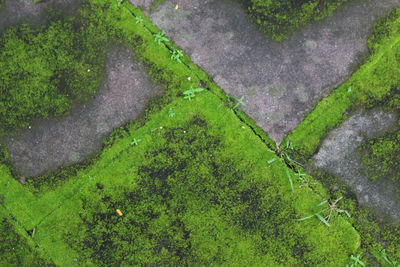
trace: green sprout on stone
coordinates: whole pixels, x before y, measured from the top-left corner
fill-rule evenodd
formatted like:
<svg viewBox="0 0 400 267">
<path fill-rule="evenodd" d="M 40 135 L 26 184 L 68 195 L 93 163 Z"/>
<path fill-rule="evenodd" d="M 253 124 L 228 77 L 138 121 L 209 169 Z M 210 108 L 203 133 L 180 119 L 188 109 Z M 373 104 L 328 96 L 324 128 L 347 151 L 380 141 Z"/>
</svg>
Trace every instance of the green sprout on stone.
<svg viewBox="0 0 400 267">
<path fill-rule="evenodd" d="M 158 45 L 162 45 L 160 44 L 164 42 L 169 42 L 170 40 L 166 37 L 165 37 L 163 32 L 158 32 L 160 33 L 154 34 L 154 40 Z"/>
<path fill-rule="evenodd" d="M 141 139 L 138 139 L 134 138 L 132 142 L 130 143 L 132 146 L 136 146 L 140 143 L 138 142 L 141 142 Z"/>
<path fill-rule="evenodd" d="M 244 102 L 244 96 L 240 97 L 240 98 L 233 96 L 230 97 L 233 98 L 236 102 L 236 103 L 233 108 L 233 109 L 237 109 L 240 106 L 247 106 Z"/>
<path fill-rule="evenodd" d="M 176 114 L 175 113 L 173 109 L 171 108 L 169 108 L 168 112 L 168 116 L 172 118 L 173 116 L 174 118 Z"/>
<path fill-rule="evenodd" d="M 135 17 L 135 24 L 143 24 L 143 20 L 144 21 L 142 17 L 138 16 L 139 17 Z"/>
<path fill-rule="evenodd" d="M 182 63 L 182 60 L 181 60 L 183 57 L 183 52 L 180 50 L 173 48 L 171 56 L 171 59 L 179 63 Z"/>
<path fill-rule="evenodd" d="M 329 222 L 332 217 L 336 215 L 345 214 L 349 217 L 351 217 L 351 216 L 348 211 L 341 209 L 338 208 L 337 203 L 343 198 L 341 197 L 336 200 L 332 202 L 330 202 L 327 200 L 323 201 L 317 205 L 318 207 L 326 205 L 328 206 L 324 209 L 323 209 L 318 212 L 305 217 L 298 219 L 294 219 L 297 221 L 303 221 L 316 217 L 324 224 L 329 227 L 330 226 Z"/>
<path fill-rule="evenodd" d="M 400 266 L 400 262 L 395 261 L 390 259 L 386 253 L 386 251 L 387 250 L 383 249 L 379 251 L 380 256 L 384 259 L 389 266 L 398 267 Z"/>
<path fill-rule="evenodd" d="M 190 89 L 184 92 L 183 91 L 184 99 L 186 99 L 190 100 L 196 96 L 196 93 L 199 93 L 205 90 L 204 88 L 193 88 L 193 86 L 191 86 Z"/>
<path fill-rule="evenodd" d="M 352 267 L 361 266 L 365 266 L 365 263 L 361 260 L 362 254 L 360 254 L 356 256 L 352 255 L 351 254 L 350 261 L 351 259 L 351 264 L 347 264 L 346 267 Z"/>
</svg>

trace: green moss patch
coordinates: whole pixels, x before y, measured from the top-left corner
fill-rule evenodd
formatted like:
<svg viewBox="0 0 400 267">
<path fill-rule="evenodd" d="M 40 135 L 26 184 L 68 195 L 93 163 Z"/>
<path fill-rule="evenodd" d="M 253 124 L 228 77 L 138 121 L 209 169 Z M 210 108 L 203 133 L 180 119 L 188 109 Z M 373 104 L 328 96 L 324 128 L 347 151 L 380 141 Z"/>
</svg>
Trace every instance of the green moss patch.
<svg viewBox="0 0 400 267">
<path fill-rule="evenodd" d="M 59 11 L 52 10 L 51 21 L 48 25 L 33 29 L 25 25 L 12 27 L 5 31 L 0 38 L 0 103 L 0 135 L 4 135 L 11 130 L 28 126 L 29 121 L 35 118 L 43 118 L 60 115 L 66 113 L 74 102 L 86 100 L 91 95 L 95 93 L 99 87 L 102 80 L 105 61 L 105 48 L 113 32 L 100 22 L 95 23 L 86 16 L 82 16 L 78 18 L 66 18 L 61 16 Z"/>
<path fill-rule="evenodd" d="M 34 245 L 32 241 L 28 239 L 28 236 L 26 232 L 15 224 L 15 223 L 12 219 L 8 218 L 6 211 L 0 205 L 0 265 L 3 266 L 55 266 L 48 261 L 45 261 L 38 252 Z M 0 195 L 0 201 L 2 201 L 2 195 Z M 32 230 L 30 233 L 31 234 L 35 233 Z"/>
<path fill-rule="evenodd" d="M 43 221 L 37 228 L 37 239 L 58 262 L 71 262 L 75 256 L 81 262 L 99 265 L 119 265 L 122 259 L 129 265 L 141 264 L 172 265 L 182 262 L 186 264 L 234 264 L 277 265 L 289 262 L 295 265 L 306 263 L 314 265 L 321 261 L 327 266 L 343 265 L 358 247 L 359 237 L 342 216 L 331 218 L 331 228 L 316 219 L 300 222 L 294 220 L 319 210 L 318 203 L 324 199 L 295 180 L 293 193 L 286 173 L 287 167 L 273 153 L 266 150 L 260 139 L 241 123 L 228 108 L 218 108 L 220 101 L 205 91 L 190 102 L 183 99 L 177 100 L 157 114 L 142 128 L 130 127 L 128 136 L 118 140 L 100 156 L 100 160 L 92 166 L 78 174 L 80 180 L 86 180 L 79 193 Z M 169 117 L 168 112 L 172 107 L 177 117 Z M 266 162 L 275 158 L 276 163 L 270 164 Z M 117 214 L 116 209 L 122 210 L 123 216 Z M 316 188 L 321 195 L 327 195 Z M 329 241 L 321 243 L 321 239 Z"/>
<path fill-rule="evenodd" d="M 374 138 L 367 141 L 361 148 L 361 159 L 369 177 L 373 180 L 385 177 L 394 181 L 400 181 L 400 133 L 392 133 L 386 136 L 382 137 Z"/>
<path fill-rule="evenodd" d="M 333 176 L 320 170 L 312 170 L 313 174 L 319 177 L 325 187 L 331 194 L 331 198 L 337 198 L 343 196 L 341 207 L 351 213 L 352 217 L 348 219 L 359 233 L 361 238 L 361 251 L 356 255 L 362 255 L 362 259 L 364 263 L 369 263 L 365 266 L 372 266 L 376 265 L 383 266 L 397 266 L 400 262 L 400 242 L 399 238 L 400 224 L 387 220 L 383 220 L 376 215 L 377 214 L 367 207 L 360 206 L 357 201 L 352 190 L 336 177 Z"/>
<path fill-rule="evenodd" d="M 312 21 L 320 20 L 325 17 L 331 15 L 336 8 L 348 0 L 279 0 L 275 1 L 267 0 L 249 0 L 249 12 L 251 16 L 257 23 L 263 31 L 270 35 L 275 39 L 280 40 L 284 39 L 288 34 Z"/>
</svg>

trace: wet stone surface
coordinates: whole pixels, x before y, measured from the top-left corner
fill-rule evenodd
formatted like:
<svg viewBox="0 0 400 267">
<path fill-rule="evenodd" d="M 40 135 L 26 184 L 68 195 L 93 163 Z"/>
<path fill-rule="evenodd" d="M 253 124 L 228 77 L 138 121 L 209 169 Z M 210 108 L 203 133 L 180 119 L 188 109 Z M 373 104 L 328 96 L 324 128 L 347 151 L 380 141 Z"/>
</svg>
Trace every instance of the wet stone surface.
<svg viewBox="0 0 400 267">
<path fill-rule="evenodd" d="M 63 10 L 63 14 L 71 15 L 76 13 L 78 6 L 77 0 L 50 0 L 42 2 L 35 4 L 33 0 L 5 0 L 3 7 L 0 10 L 0 34 L 8 27 L 21 23 L 26 23 L 32 26 L 38 26 L 46 21 L 47 13 L 52 7 L 57 10 Z"/>
<path fill-rule="evenodd" d="M 327 137 L 322 143 L 318 152 L 313 158 L 312 165 L 338 177 L 346 184 L 352 188 L 360 204 L 370 206 L 376 210 L 379 214 L 383 215 L 387 214 L 400 223 L 400 198 L 396 191 L 399 186 L 387 179 L 383 179 L 373 182 L 367 177 L 360 160 L 360 155 L 357 150 L 367 139 L 383 135 L 387 132 L 396 128 L 399 116 L 395 113 L 390 113 L 379 110 L 377 111 L 365 111 L 352 116 L 337 128 L 331 131 Z"/>
<path fill-rule="evenodd" d="M 149 99 L 162 93 L 161 89 L 149 81 L 144 67 L 135 61 L 130 51 L 122 47 L 114 47 L 109 55 L 107 61 L 105 82 L 96 96 L 89 102 L 84 105 L 77 105 L 65 118 L 36 121 L 31 124 L 31 129 L 16 137 L 9 138 L 6 142 L 11 155 L 11 161 L 20 176 L 29 177 L 36 176 L 49 171 L 55 171 L 58 167 L 70 165 L 78 162 L 99 151 L 103 140 L 113 129 L 139 117 L 145 108 Z"/>
<path fill-rule="evenodd" d="M 333 16 L 312 24 L 306 28 L 294 34 L 281 44 L 265 37 L 249 19 L 245 10 L 238 2 L 230 0 L 167 0 L 149 15 L 153 22 L 187 53 L 191 56 L 192 60 L 212 76 L 217 83 L 229 94 L 239 97 L 244 96 L 247 105 L 244 109 L 275 141 L 280 142 L 311 110 L 318 101 L 350 76 L 353 69 L 368 52 L 366 42 L 376 18 L 385 16 L 394 6 L 400 6 L 400 0 L 353 0 L 338 9 Z M 141 0 L 130 0 L 135 4 L 146 6 L 151 1 Z M 179 8 L 175 9 L 177 3 Z"/>
</svg>

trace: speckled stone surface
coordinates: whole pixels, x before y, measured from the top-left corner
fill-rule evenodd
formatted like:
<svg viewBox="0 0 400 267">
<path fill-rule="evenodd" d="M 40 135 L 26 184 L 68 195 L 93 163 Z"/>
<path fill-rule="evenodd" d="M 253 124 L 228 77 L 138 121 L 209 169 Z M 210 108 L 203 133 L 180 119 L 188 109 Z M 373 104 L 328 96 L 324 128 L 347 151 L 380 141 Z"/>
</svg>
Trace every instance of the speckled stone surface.
<svg viewBox="0 0 400 267">
<path fill-rule="evenodd" d="M 318 152 L 313 158 L 313 165 L 338 177 L 346 184 L 350 186 L 357 197 L 359 203 L 373 207 L 376 211 L 382 215 L 388 214 L 394 219 L 400 222 L 400 200 L 396 190 L 399 186 L 386 179 L 380 179 L 376 182 L 372 182 L 367 176 L 360 162 L 360 156 L 357 150 L 367 139 L 382 135 L 388 131 L 398 127 L 397 121 L 399 116 L 395 113 L 388 113 L 381 110 L 376 111 L 362 112 L 352 116 L 337 128 L 331 131 L 327 137 L 322 143 Z"/>
</svg>

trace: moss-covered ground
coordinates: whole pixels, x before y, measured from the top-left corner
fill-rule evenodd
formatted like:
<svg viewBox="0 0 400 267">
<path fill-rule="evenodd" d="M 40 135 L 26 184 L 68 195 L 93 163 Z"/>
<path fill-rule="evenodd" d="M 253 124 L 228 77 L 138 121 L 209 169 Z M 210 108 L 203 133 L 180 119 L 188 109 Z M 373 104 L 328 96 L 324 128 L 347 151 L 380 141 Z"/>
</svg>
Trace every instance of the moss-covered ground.
<svg viewBox="0 0 400 267">
<path fill-rule="evenodd" d="M 391 133 L 384 136 L 371 139 L 366 142 L 361 149 L 362 164 L 364 165 L 369 177 L 373 180 L 381 179 L 385 177 L 390 179 L 394 181 L 400 181 L 400 135 L 399 131 L 394 133 Z"/>
<path fill-rule="evenodd" d="M 135 52 L 139 60 L 143 62 L 152 78 L 166 89 L 165 94 L 152 102 L 141 119 L 114 131 L 105 142 L 101 153 L 85 164 L 34 180 L 22 185 L 14 178 L 8 165 L 6 152 L 1 152 L 0 175 L 0 263 L 5 266 L 43 266 L 47 265 L 72 266 L 135 266 L 142 265 L 173 266 L 177 265 L 252 266 L 334 266 L 357 265 L 356 255 L 371 255 L 362 259 L 365 263 L 396 264 L 400 259 L 398 228 L 377 223 L 372 214 L 358 207 L 347 189 L 341 187 L 333 192 L 326 191 L 338 181 L 331 177 L 325 177 L 324 184 L 303 173 L 302 169 L 290 156 L 303 160 L 311 156 L 328 130 L 344 119 L 346 110 L 387 100 L 387 96 L 398 83 L 398 69 L 399 11 L 392 13 L 389 20 L 381 23 L 370 42 L 373 53 L 369 61 L 346 83 L 321 102 L 279 149 L 239 108 L 237 101 L 226 96 L 182 51 L 160 35 L 160 31 L 138 10 L 127 2 L 99 0 L 87 0 L 79 13 L 95 28 L 110 31 L 123 43 Z M 326 109 L 331 110 L 330 116 L 326 116 Z"/>
<path fill-rule="evenodd" d="M 32 251 L 39 251 L 44 260 L 62 266 L 176 265 L 277 266 L 281 265 L 342 266 L 351 262 L 350 256 L 357 254 L 361 239 L 346 215 L 328 208 L 329 196 L 319 183 L 300 172 L 293 162 L 288 165 L 285 150 L 276 152 L 272 143 L 237 106 L 235 102 L 229 98 L 196 66 L 169 41 L 157 42 L 159 30 L 148 21 L 139 10 L 127 3 L 90 0 L 80 10 L 93 24 L 105 24 L 113 28 L 120 40 L 131 48 L 147 66 L 150 75 L 167 89 L 165 95 L 152 103 L 141 120 L 117 130 L 108 138 L 101 153 L 89 164 L 70 171 L 60 183 L 52 184 L 42 178 L 37 184 L 20 185 L 12 176 L 7 164 L 0 165 L 0 182 L 1 206 L 11 214 L 4 223 L 6 237 L 17 236 L 28 243 L 19 247 L 27 254 L 22 260 L 28 261 Z M 10 243 L 1 243 L 7 265 L 14 265 L 13 251 L 9 249 Z M 41 266 L 40 262 L 30 261 L 29 266 Z"/>
<path fill-rule="evenodd" d="M 0 266 L 52 266 L 52 264 L 41 255 L 42 251 L 37 246 L 29 237 L 23 228 L 13 219 L 3 207 L 0 207 Z"/>
<path fill-rule="evenodd" d="M 251 1 L 243 1 L 248 4 L 249 14 L 256 22 L 260 27 L 260 29 L 277 40 L 282 40 L 295 30 L 303 26 L 312 21 L 320 20 L 332 14 L 334 10 L 347 1 L 348 0 L 278 0 L 274 1 L 268 0 L 249 0 Z"/>
<path fill-rule="evenodd" d="M 68 112 L 72 104 L 78 101 L 87 100 L 89 96 L 94 94 L 101 84 L 105 62 L 105 51 L 108 43 L 113 37 L 113 31 L 106 28 L 107 24 L 94 23 L 85 15 L 77 17 L 65 17 L 60 11 L 50 10 L 48 17 L 48 24 L 38 28 L 31 28 L 24 24 L 9 28 L 2 35 L 0 39 L 0 79 L 1 85 L 0 104 L 0 136 L 8 134 L 14 130 L 27 126 L 32 119 L 39 118 L 46 118 L 50 116 L 58 116 Z"/>
</svg>

